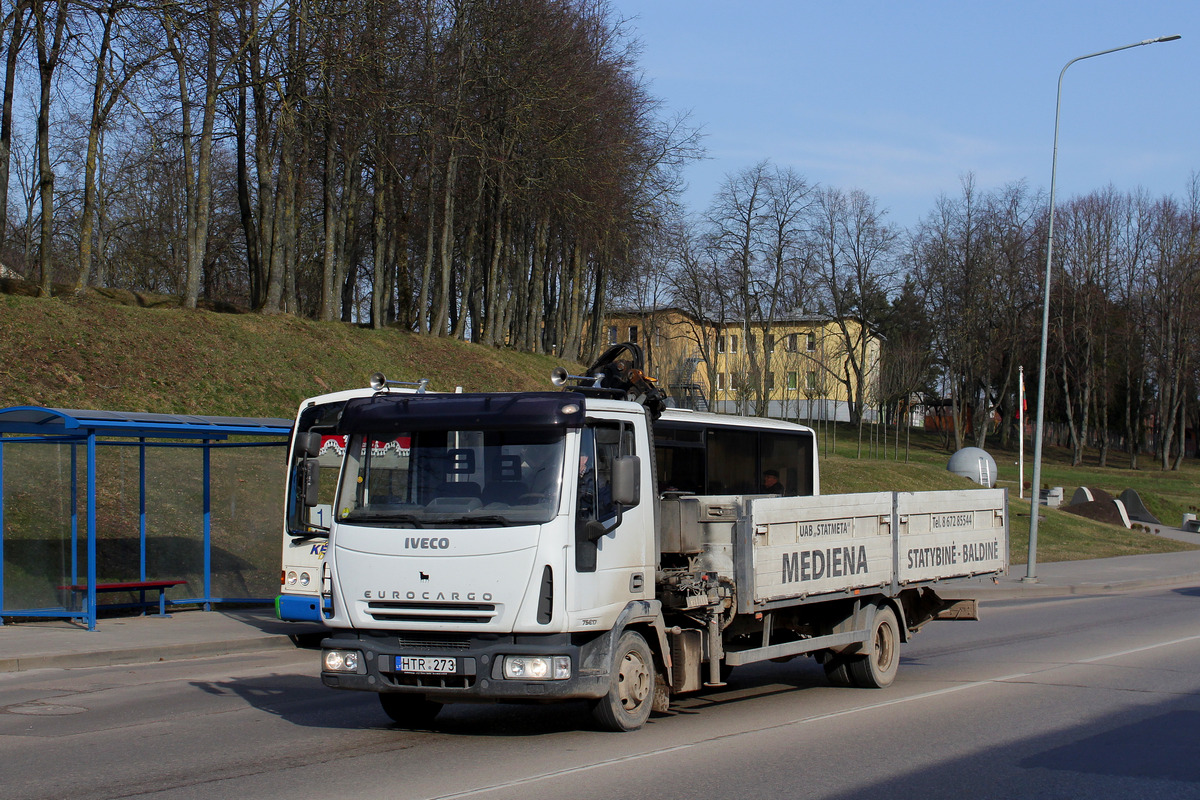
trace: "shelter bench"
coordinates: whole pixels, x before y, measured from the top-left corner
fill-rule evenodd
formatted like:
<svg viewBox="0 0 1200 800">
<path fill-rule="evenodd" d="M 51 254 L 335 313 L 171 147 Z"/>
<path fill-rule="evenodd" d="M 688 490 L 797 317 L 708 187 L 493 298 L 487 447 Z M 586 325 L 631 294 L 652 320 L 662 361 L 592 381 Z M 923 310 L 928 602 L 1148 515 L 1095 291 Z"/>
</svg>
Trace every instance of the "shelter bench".
<svg viewBox="0 0 1200 800">
<path fill-rule="evenodd" d="M 140 592 L 140 601 L 134 604 L 142 608 L 144 615 L 146 606 L 152 605 L 153 601 L 147 601 L 146 596 L 147 591 L 158 590 L 158 616 L 168 616 L 165 612 L 166 599 L 165 594 L 166 589 L 186 583 L 185 580 L 173 580 L 156 580 L 96 583 L 95 588 L 96 593 L 131 591 Z M 88 584 L 75 584 L 57 587 L 61 590 L 68 590 L 76 594 L 86 595 L 88 591 Z M 120 607 L 126 604 L 110 604 L 109 607 Z"/>
</svg>

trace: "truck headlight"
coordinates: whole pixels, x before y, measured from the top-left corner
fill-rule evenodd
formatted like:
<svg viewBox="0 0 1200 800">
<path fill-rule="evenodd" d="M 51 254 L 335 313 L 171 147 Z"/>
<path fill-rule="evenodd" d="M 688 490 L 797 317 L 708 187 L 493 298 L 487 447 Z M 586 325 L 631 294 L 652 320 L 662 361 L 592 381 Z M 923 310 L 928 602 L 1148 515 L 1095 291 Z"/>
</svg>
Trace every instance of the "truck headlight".
<svg viewBox="0 0 1200 800">
<path fill-rule="evenodd" d="M 358 672 L 360 661 L 360 652 L 352 650 L 326 650 L 324 656 L 324 667 L 326 671 L 352 673 Z"/>
<path fill-rule="evenodd" d="M 503 664 L 503 674 L 506 679 L 517 680 L 565 680 L 571 677 L 570 657 L 565 656 L 505 656 Z"/>
<path fill-rule="evenodd" d="M 286 581 L 288 585 L 295 585 L 297 581 L 297 575 L 295 571 L 291 571 L 287 573 Z"/>
<path fill-rule="evenodd" d="M 310 576 L 308 572 L 302 572 L 299 577 L 299 584 L 302 586 L 307 587 L 311 580 Z"/>
</svg>

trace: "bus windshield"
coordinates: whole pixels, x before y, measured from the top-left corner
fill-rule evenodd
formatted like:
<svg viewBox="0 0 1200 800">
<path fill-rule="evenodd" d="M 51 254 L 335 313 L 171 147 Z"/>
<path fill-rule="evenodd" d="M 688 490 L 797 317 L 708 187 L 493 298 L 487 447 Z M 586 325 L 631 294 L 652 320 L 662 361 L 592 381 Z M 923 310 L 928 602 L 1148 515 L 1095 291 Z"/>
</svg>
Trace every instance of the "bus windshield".
<svg viewBox="0 0 1200 800">
<path fill-rule="evenodd" d="M 407 432 L 360 433 L 350 437 L 337 503 L 337 522 L 371 526 L 407 528 L 500 527 L 545 523 L 558 513 L 565 435 L 562 429 L 530 429 L 490 430 L 432 429 Z"/>
</svg>

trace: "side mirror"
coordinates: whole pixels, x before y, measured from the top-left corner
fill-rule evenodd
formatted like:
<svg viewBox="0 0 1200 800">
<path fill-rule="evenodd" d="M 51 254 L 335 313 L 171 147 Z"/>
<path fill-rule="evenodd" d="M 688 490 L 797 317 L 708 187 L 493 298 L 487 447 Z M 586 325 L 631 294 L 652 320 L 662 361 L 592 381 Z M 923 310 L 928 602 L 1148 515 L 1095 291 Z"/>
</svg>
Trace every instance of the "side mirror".
<svg viewBox="0 0 1200 800">
<path fill-rule="evenodd" d="M 302 455 L 312 458 L 319 456 L 321 445 L 321 434 L 313 432 L 297 432 L 295 435 L 295 454 Z"/>
<path fill-rule="evenodd" d="M 636 456 L 621 456 L 614 461 L 612 480 L 612 494 L 613 502 L 619 506 L 636 506 L 640 501 L 640 459 Z"/>
</svg>

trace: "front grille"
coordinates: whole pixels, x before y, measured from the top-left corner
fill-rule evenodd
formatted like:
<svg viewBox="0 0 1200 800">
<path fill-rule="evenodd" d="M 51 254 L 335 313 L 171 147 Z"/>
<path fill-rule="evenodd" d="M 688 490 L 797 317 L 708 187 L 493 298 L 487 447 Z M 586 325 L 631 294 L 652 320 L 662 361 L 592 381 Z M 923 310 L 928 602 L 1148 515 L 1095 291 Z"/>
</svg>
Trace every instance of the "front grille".
<svg viewBox="0 0 1200 800">
<path fill-rule="evenodd" d="M 366 613 L 377 621 L 419 623 L 457 623 L 486 624 L 498 615 L 496 604 L 480 603 L 446 603 L 394 602 L 376 601 L 367 603 Z"/>
<path fill-rule="evenodd" d="M 389 673 L 387 677 L 396 685 L 426 688 L 467 689 L 473 687 L 475 680 L 475 676 L 469 675 L 432 675 Z"/>
<path fill-rule="evenodd" d="M 419 639 L 400 636 L 397 641 L 398 645 L 404 650 L 419 650 L 435 652 L 446 650 L 466 650 L 470 648 L 470 641 L 466 638 L 454 638 L 448 637 L 444 639 L 424 638 Z"/>
</svg>

